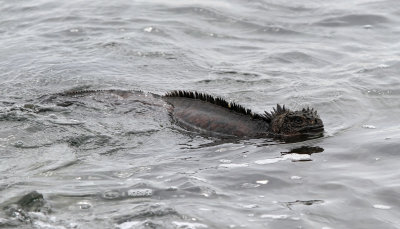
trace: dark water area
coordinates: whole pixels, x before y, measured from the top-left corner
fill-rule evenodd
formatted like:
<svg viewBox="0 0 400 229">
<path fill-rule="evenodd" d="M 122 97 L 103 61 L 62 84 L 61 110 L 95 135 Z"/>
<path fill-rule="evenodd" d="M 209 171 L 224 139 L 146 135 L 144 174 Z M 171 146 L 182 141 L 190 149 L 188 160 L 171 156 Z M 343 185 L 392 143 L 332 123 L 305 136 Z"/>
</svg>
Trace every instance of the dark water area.
<svg viewBox="0 0 400 229">
<path fill-rule="evenodd" d="M 296 2 L 283 0 L 231 1 L 70 1 L 28 0 L 24 1 L 1 1 L 0 6 L 0 223 L 0 228 L 186 228 L 400 228 L 400 41 L 400 5 L 397 0 L 309 1 Z M 77 98 L 74 106 L 57 106 L 42 101 L 48 95 L 74 89 L 110 89 L 139 90 L 161 95 L 171 90 L 181 89 L 205 92 L 234 101 L 259 113 L 270 110 L 278 103 L 294 109 L 310 106 L 317 110 L 325 125 L 324 137 L 299 142 L 287 143 L 266 139 L 222 141 L 188 132 L 171 123 L 163 104 L 153 105 L 106 95 Z"/>
</svg>

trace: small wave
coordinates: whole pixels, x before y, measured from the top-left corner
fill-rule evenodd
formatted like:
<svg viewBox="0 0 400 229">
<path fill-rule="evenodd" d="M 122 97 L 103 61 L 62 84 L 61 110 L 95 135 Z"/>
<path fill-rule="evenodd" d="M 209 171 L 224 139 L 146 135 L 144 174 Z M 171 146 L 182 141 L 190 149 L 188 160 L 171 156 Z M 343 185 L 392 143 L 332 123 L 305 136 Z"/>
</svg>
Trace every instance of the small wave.
<svg viewBox="0 0 400 229">
<path fill-rule="evenodd" d="M 112 140 L 112 138 L 106 135 L 82 135 L 74 137 L 69 137 L 65 140 L 70 146 L 79 148 L 80 146 L 81 148 L 84 146 L 89 147 L 88 145 L 99 147 L 109 144 Z"/>
<path fill-rule="evenodd" d="M 222 77 L 224 78 L 214 79 L 208 79 L 200 80 L 195 83 L 199 84 L 208 85 L 212 85 L 216 87 L 220 85 L 225 85 L 227 84 L 232 85 L 241 85 L 254 86 L 262 84 L 267 84 L 271 82 L 269 79 L 250 80 L 244 79 L 234 79 L 226 77 Z"/>
<path fill-rule="evenodd" d="M 133 210 L 135 211 L 131 213 L 126 215 L 117 217 L 116 220 L 117 224 L 122 224 L 128 222 L 136 221 L 141 220 L 148 220 L 168 217 L 169 220 L 175 218 L 181 218 L 181 215 L 174 209 L 170 207 L 166 207 L 160 204 L 153 204 L 147 205 L 148 204 L 137 207 Z"/>
<path fill-rule="evenodd" d="M 234 19 L 228 16 L 227 16 L 220 12 L 214 9 L 205 8 L 205 7 L 192 6 L 188 6 L 186 7 L 180 7 L 170 8 L 166 9 L 166 11 L 171 12 L 175 14 L 185 14 L 201 16 L 205 17 L 209 19 L 217 19 L 220 21 L 225 21 L 234 20 Z"/>
<path fill-rule="evenodd" d="M 232 70 L 224 70 L 226 71 L 221 70 L 221 71 L 216 72 L 217 74 L 224 75 L 235 75 L 247 77 L 259 77 L 260 75 L 261 74 L 249 72 L 243 72 Z"/>
<path fill-rule="evenodd" d="M 256 33 L 268 34 L 273 35 L 287 35 L 285 36 L 294 35 L 302 35 L 303 33 L 296 31 L 292 29 L 284 28 L 283 26 L 279 26 L 275 25 L 277 26 L 264 26 L 254 31 Z"/>
<path fill-rule="evenodd" d="M 24 121 L 28 120 L 28 116 L 25 114 L 20 112 L 14 111 L 10 111 L 12 112 L 8 112 L 0 113 L 0 121 Z"/>
<path fill-rule="evenodd" d="M 81 121 L 73 119 L 59 118 L 61 119 L 49 120 L 51 123 L 62 125 L 81 125 L 85 123 L 84 121 Z"/>
<path fill-rule="evenodd" d="M 374 25 L 385 23 L 389 20 L 385 17 L 380 15 L 366 14 L 354 14 L 352 15 L 348 15 L 329 18 L 316 23 L 318 25 L 330 27 L 351 26 L 373 25 Z"/>
<path fill-rule="evenodd" d="M 287 52 L 272 54 L 270 57 L 270 59 L 276 60 L 280 62 L 287 63 L 294 63 L 311 64 L 316 66 L 327 65 L 331 63 L 327 61 L 320 58 L 318 58 L 310 54 L 304 53 L 306 52 L 294 51 L 290 51 L 292 52 Z"/>
</svg>

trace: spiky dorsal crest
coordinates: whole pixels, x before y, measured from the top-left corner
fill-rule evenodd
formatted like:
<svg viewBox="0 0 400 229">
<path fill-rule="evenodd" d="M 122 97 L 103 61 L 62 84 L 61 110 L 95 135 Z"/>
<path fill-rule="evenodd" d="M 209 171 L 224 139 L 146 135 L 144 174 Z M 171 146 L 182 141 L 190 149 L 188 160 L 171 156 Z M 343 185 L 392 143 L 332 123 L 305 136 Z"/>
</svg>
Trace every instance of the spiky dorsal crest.
<svg viewBox="0 0 400 229">
<path fill-rule="evenodd" d="M 86 89 L 84 90 L 68 90 L 60 93 L 56 93 L 58 94 L 56 95 L 65 96 L 82 95 L 87 94 L 103 92 L 108 91 L 112 92 L 113 90 L 94 89 Z"/>
<path fill-rule="evenodd" d="M 262 119 L 267 121 L 266 117 L 264 115 L 260 115 L 255 113 L 239 104 L 233 102 L 229 102 L 224 99 L 220 97 L 215 97 L 211 95 L 204 93 L 197 92 L 191 91 L 176 90 L 174 91 L 169 92 L 164 96 L 167 97 L 181 97 L 185 98 L 196 99 L 214 104 L 223 107 L 241 114 L 250 115 L 252 118 L 257 119 Z"/>
<path fill-rule="evenodd" d="M 318 115 L 317 111 L 312 108 L 306 107 L 308 108 L 304 108 L 303 107 L 302 112 L 311 114 L 317 117 L 318 117 Z"/>
<path fill-rule="evenodd" d="M 306 107 L 308 108 L 303 108 L 303 110 L 301 110 L 302 112 L 310 115 L 314 117 L 320 118 L 319 117 L 319 116 L 316 110 L 313 109 L 315 108 Z"/>
<path fill-rule="evenodd" d="M 284 106 L 284 105 L 282 106 L 278 104 L 277 104 L 276 108 L 272 108 L 274 109 L 270 112 L 265 112 L 263 116 L 268 120 L 271 121 L 277 116 L 283 114 L 287 112 L 291 112 L 292 111 Z M 306 107 L 308 108 L 303 108 L 301 111 L 302 113 L 310 115 L 315 117 L 319 117 L 316 110 L 312 109 L 314 108 Z"/>
<path fill-rule="evenodd" d="M 276 116 L 287 112 L 289 111 L 291 111 L 284 106 L 284 105 L 282 106 L 278 104 L 277 103 L 277 107 L 272 109 L 274 110 L 270 112 L 265 112 L 264 115 L 265 119 L 268 119 L 266 120 L 272 121 Z"/>
</svg>

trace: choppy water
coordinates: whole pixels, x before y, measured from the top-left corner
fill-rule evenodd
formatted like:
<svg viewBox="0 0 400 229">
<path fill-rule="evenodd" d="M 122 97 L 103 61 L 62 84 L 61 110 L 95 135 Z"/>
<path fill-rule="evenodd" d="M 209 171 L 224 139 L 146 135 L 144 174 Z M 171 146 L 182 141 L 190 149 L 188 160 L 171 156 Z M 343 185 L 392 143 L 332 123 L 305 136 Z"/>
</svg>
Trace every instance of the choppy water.
<svg viewBox="0 0 400 229">
<path fill-rule="evenodd" d="M 397 0 L 313 1 L 258 0 L 254 1 L 72 1 L 29 0 L 25 1 L 1 1 L 0 6 L 0 208 L 0 228 L 316 228 L 400 228 L 400 142 L 400 6 Z M 162 110 L 126 103 L 115 106 L 106 96 L 84 103 L 78 108 L 55 109 L 38 105 L 40 96 L 77 88 L 104 89 L 108 88 L 141 90 L 161 94 L 174 89 L 198 90 L 221 96 L 240 103 L 258 112 L 269 110 L 278 102 L 292 108 L 311 106 L 317 109 L 325 124 L 325 137 L 308 141 L 289 144 L 272 143 L 261 140 L 246 140 L 235 142 L 220 142 L 180 131 L 165 118 Z M 12 212 L 10 206 L 32 190 L 43 194 L 44 207 L 37 209 L 32 207 Z M 36 108 L 48 111 L 33 112 Z"/>
</svg>

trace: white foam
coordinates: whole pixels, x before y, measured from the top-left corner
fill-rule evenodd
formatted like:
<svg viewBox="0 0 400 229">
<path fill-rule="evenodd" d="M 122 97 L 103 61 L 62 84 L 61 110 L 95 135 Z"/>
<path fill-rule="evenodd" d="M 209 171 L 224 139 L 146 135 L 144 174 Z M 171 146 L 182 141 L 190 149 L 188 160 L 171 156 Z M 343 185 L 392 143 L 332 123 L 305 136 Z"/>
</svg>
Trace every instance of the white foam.
<svg viewBox="0 0 400 229">
<path fill-rule="evenodd" d="M 374 27 L 372 25 L 366 24 L 368 25 L 364 25 L 363 28 L 366 29 L 371 29 Z"/>
<path fill-rule="evenodd" d="M 241 187 L 246 188 L 256 188 L 262 186 L 259 184 L 247 183 L 243 183 L 241 186 Z"/>
<path fill-rule="evenodd" d="M 217 153 L 228 151 L 232 150 L 231 151 L 240 149 L 246 147 L 244 146 L 233 146 L 231 147 L 227 147 L 218 149 L 214 152 L 219 152 Z"/>
<path fill-rule="evenodd" d="M 287 215 L 276 215 L 268 214 L 264 214 L 259 217 L 263 218 L 278 219 L 286 219 L 290 217 Z"/>
<path fill-rule="evenodd" d="M 259 180 L 257 181 L 256 182 L 256 183 L 261 184 L 266 184 L 270 181 L 266 180 Z"/>
<path fill-rule="evenodd" d="M 143 29 L 145 32 L 151 33 L 152 32 L 154 28 L 150 26 L 151 27 L 147 27 Z"/>
<path fill-rule="evenodd" d="M 240 204 L 241 207 L 249 209 L 257 208 L 260 206 L 256 204 L 251 204 L 245 205 Z M 254 214 L 253 215 L 254 217 Z"/>
<path fill-rule="evenodd" d="M 194 176 L 190 176 L 190 178 L 192 178 L 196 180 L 201 181 L 206 183 L 208 181 L 206 179 Z"/>
<path fill-rule="evenodd" d="M 149 189 L 131 189 L 127 191 L 127 195 L 130 197 L 148 197 L 153 195 L 153 190 Z"/>
<path fill-rule="evenodd" d="M 376 129 L 376 126 L 370 125 L 362 125 L 362 128 L 371 129 Z"/>
<path fill-rule="evenodd" d="M 62 125 L 80 125 L 85 123 L 85 122 L 73 119 L 59 118 L 60 119 L 48 120 L 52 123 Z"/>
<path fill-rule="evenodd" d="M 187 229 L 193 229 L 204 228 L 208 228 L 208 226 L 204 224 L 198 223 L 183 222 L 173 221 L 172 223 L 176 225 L 178 229 L 182 228 Z"/>
<path fill-rule="evenodd" d="M 81 209 L 88 209 L 92 207 L 92 205 L 89 201 L 85 200 L 81 200 L 83 201 L 79 201 L 77 204 L 80 208 Z"/>
<path fill-rule="evenodd" d="M 226 168 L 238 168 L 247 167 L 248 165 L 247 163 L 244 163 L 240 164 L 220 164 L 219 167 Z"/>
<path fill-rule="evenodd" d="M 33 224 L 34 228 L 47 229 L 66 229 L 66 227 L 62 226 L 56 226 L 45 222 L 39 221 L 34 221 Z"/>
<path fill-rule="evenodd" d="M 255 161 L 255 164 L 263 165 L 266 164 L 270 164 L 275 163 L 286 159 L 280 158 L 271 158 L 273 159 L 269 159 L 259 160 Z"/>
<path fill-rule="evenodd" d="M 391 206 L 378 204 L 374 204 L 376 205 L 373 205 L 373 207 L 378 209 L 387 210 L 391 209 Z"/>
<path fill-rule="evenodd" d="M 390 67 L 390 65 L 384 64 L 380 64 L 379 63 L 378 68 L 386 68 Z"/>
<path fill-rule="evenodd" d="M 311 158 L 312 157 L 308 154 L 302 154 L 292 153 L 290 154 L 286 154 L 282 157 L 286 160 L 287 159 L 291 159 L 289 160 L 295 161 L 310 160 Z"/>
<path fill-rule="evenodd" d="M 298 176 L 291 176 L 290 179 L 295 180 L 299 180 L 303 178 L 299 176 Z"/>
<path fill-rule="evenodd" d="M 261 160 L 259 160 L 255 161 L 255 164 L 259 164 L 260 165 L 276 163 L 277 162 L 286 160 L 290 159 L 292 161 L 296 161 L 311 160 L 311 156 L 307 154 L 300 154 L 292 153 L 290 154 L 286 154 L 281 157 L 276 158 L 272 158 Z"/>
<path fill-rule="evenodd" d="M 233 162 L 231 160 L 225 159 L 220 159 L 219 162 L 227 164 Z"/>
<path fill-rule="evenodd" d="M 131 229 L 136 228 L 137 225 L 141 223 L 137 221 L 132 221 L 130 222 L 125 222 L 116 226 L 116 228 L 121 229 Z"/>
</svg>

